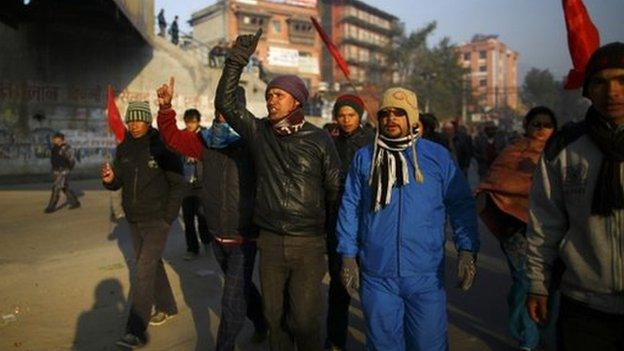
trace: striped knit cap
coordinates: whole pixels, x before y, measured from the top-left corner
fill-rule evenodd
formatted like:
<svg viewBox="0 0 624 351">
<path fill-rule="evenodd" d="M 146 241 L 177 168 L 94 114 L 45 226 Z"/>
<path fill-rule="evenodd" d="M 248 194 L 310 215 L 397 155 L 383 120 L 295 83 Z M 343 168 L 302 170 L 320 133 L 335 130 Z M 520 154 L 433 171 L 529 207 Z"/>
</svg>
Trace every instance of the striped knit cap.
<svg viewBox="0 0 624 351">
<path fill-rule="evenodd" d="M 131 101 L 128 105 L 125 116 L 125 123 L 137 121 L 141 121 L 151 125 L 152 121 L 152 116 L 150 108 L 148 101 Z"/>
</svg>

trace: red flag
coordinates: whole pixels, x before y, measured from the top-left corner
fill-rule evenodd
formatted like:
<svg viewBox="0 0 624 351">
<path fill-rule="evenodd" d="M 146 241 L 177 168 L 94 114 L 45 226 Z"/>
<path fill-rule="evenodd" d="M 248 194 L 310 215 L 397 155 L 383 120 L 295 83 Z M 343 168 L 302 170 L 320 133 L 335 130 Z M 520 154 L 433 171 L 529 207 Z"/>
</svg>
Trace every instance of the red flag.
<svg viewBox="0 0 624 351">
<path fill-rule="evenodd" d="M 573 66 L 568 75 L 565 85 L 565 89 L 575 89 L 580 88 L 583 84 L 585 68 L 590 57 L 599 46 L 600 42 L 599 34 L 588 13 L 584 5 L 582 0 L 562 0 L 565 19 L 568 36 L 568 44 Z"/>
<path fill-rule="evenodd" d="M 311 15 L 311 20 L 315 28 L 321 37 L 331 55 L 332 55 L 336 63 L 347 78 L 351 75 L 346 61 L 336 46 L 322 28 L 317 20 Z"/>
<path fill-rule="evenodd" d="M 125 126 L 122 121 L 119 111 L 115 103 L 114 98 L 114 94 L 112 86 L 108 84 L 108 97 L 107 106 L 108 122 L 110 130 L 115 134 L 115 138 L 118 143 L 122 142 L 124 138 L 126 130 Z"/>
</svg>

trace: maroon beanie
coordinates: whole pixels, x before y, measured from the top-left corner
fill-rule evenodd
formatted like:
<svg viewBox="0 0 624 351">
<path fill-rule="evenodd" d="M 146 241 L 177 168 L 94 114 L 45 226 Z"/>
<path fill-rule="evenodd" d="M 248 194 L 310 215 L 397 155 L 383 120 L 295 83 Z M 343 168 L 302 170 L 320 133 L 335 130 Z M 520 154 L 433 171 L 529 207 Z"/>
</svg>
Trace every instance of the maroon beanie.
<svg viewBox="0 0 624 351">
<path fill-rule="evenodd" d="M 307 101 L 309 94 L 304 82 L 302 79 L 294 75 L 282 75 L 277 77 L 270 81 L 266 89 L 267 93 L 271 88 L 276 88 L 284 90 L 290 94 L 302 105 Z"/>
<path fill-rule="evenodd" d="M 337 98 L 333 108 L 333 118 L 336 119 L 341 107 L 346 106 L 352 107 L 357 113 L 359 118 L 361 119 L 364 111 L 364 104 L 363 100 L 359 97 L 354 95 L 346 94 L 340 96 Z"/>
<path fill-rule="evenodd" d="M 610 68 L 624 68 L 624 43 L 618 42 L 613 42 L 597 49 L 590 58 L 586 66 L 585 71 L 583 89 L 583 96 L 587 96 L 587 88 L 592 76 L 602 70 Z"/>
</svg>

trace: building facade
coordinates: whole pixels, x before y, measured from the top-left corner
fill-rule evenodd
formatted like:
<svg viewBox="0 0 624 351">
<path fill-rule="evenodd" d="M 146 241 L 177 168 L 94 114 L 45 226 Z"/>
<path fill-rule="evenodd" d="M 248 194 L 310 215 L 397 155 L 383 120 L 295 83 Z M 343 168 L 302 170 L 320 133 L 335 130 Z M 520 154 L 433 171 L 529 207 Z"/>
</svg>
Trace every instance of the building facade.
<svg viewBox="0 0 624 351">
<path fill-rule="evenodd" d="M 388 50 L 392 45 L 394 37 L 398 34 L 399 26 L 398 18 L 392 15 L 358 0 L 322 0 L 319 6 L 322 25 L 330 37 L 340 50 L 348 64 L 352 79 L 356 85 L 385 85 L 393 80 L 393 70 L 388 58 Z M 322 79 L 333 87 L 337 82 L 343 87 L 347 81 L 343 74 L 334 62 L 329 53 L 325 49 L 321 63 Z"/>
<path fill-rule="evenodd" d="M 468 81 L 472 89 L 473 94 L 483 111 L 498 110 L 506 108 L 518 109 L 518 84 L 517 71 L 518 53 L 509 48 L 494 35 L 475 35 L 469 43 L 459 46 L 461 65 L 470 70 Z"/>
<path fill-rule="evenodd" d="M 239 34 L 253 34 L 261 27 L 264 33 L 258 45 L 256 56 L 261 60 L 263 69 L 268 79 L 281 74 L 295 74 L 304 79 L 312 91 L 317 91 L 321 78 L 320 69 L 321 41 L 311 23 L 310 16 L 318 16 L 317 0 L 221 0 L 215 4 L 193 13 L 189 22 L 193 28 L 193 38 L 211 47 L 220 43 L 231 45 Z"/>
</svg>

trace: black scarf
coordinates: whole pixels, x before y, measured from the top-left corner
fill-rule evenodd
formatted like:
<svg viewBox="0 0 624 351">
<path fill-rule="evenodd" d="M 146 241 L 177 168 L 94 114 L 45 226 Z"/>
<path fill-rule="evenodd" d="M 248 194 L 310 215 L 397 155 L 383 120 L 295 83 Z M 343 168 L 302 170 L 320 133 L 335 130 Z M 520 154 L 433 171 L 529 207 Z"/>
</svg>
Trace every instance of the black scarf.
<svg viewBox="0 0 624 351">
<path fill-rule="evenodd" d="M 591 106 L 586 115 L 586 121 L 588 125 L 588 134 L 592 140 L 602 152 L 604 157 L 600 169 L 596 186 L 594 191 L 591 210 L 592 214 L 606 216 L 612 215 L 614 210 L 624 209 L 624 189 L 622 184 L 620 171 L 622 162 L 624 162 L 624 131 L 606 119 L 594 108 Z"/>
<path fill-rule="evenodd" d="M 412 146 L 416 139 L 414 136 L 392 139 L 379 135 L 376 142 L 377 146 L 375 154 L 373 157 L 372 174 L 369 182 L 373 189 L 373 195 L 372 210 L 376 212 L 388 205 L 391 199 L 392 188 L 395 184 L 400 187 L 409 183 L 409 172 L 407 166 L 408 164 L 403 153 L 408 147 Z"/>
</svg>

